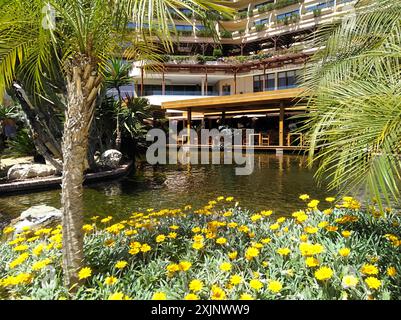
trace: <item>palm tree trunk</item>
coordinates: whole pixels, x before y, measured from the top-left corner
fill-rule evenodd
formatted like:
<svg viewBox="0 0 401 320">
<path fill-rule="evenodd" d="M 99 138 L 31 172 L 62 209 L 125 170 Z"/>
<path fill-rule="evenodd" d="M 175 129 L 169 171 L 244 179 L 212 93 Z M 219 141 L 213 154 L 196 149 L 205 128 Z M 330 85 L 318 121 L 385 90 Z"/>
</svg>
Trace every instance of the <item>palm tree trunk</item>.
<svg viewBox="0 0 401 320">
<path fill-rule="evenodd" d="M 121 149 L 121 132 L 119 119 L 121 108 L 122 102 L 122 98 L 121 91 L 119 87 L 117 87 L 118 97 L 118 104 L 116 122 L 116 149 L 119 150 Z"/>
<path fill-rule="evenodd" d="M 84 55 L 77 55 L 67 64 L 67 69 L 70 73 L 67 77 L 67 106 L 62 148 L 63 156 L 62 199 L 63 221 L 62 220 L 63 232 L 63 262 L 64 280 L 67 287 L 73 292 L 77 289 L 77 284 L 79 283 L 78 272 L 82 266 L 84 257 L 83 250 L 83 234 L 82 230 L 83 222 L 83 185 L 84 172 L 88 167 L 87 155 L 89 131 L 94 114 L 95 101 L 99 88 L 101 80 L 101 76 L 97 74 L 96 64 L 89 58 Z"/>
</svg>

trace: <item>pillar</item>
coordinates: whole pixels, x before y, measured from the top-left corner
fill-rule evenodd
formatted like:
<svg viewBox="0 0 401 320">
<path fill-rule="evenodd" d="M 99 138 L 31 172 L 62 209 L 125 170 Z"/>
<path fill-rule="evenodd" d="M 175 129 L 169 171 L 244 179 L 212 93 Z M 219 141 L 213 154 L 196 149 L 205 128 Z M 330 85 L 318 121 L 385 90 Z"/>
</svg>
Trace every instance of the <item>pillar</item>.
<svg viewBox="0 0 401 320">
<path fill-rule="evenodd" d="M 237 71 L 235 68 L 234 73 L 234 94 L 237 94 Z"/>
<path fill-rule="evenodd" d="M 163 68 L 162 75 L 162 94 L 164 97 L 165 93 L 165 71 Z"/>
<path fill-rule="evenodd" d="M 205 69 L 205 88 L 204 92 L 205 90 L 205 95 L 208 96 L 208 72 L 206 67 Z"/>
<path fill-rule="evenodd" d="M 192 112 L 191 108 L 188 108 L 187 113 L 187 137 L 188 135 L 187 140 L 189 145 L 190 143 L 190 134 L 191 126 L 192 116 Z"/>
<path fill-rule="evenodd" d="M 144 92 L 144 70 L 142 66 L 141 69 L 141 88 L 140 93 L 141 91 L 141 96 L 143 96 Z"/>
<path fill-rule="evenodd" d="M 264 63 L 263 67 L 263 71 L 262 86 L 263 86 L 262 91 L 265 91 L 266 89 L 266 66 Z"/>
<path fill-rule="evenodd" d="M 284 112 L 285 110 L 284 105 L 281 101 L 280 105 L 279 122 L 279 147 L 284 146 Z"/>
</svg>

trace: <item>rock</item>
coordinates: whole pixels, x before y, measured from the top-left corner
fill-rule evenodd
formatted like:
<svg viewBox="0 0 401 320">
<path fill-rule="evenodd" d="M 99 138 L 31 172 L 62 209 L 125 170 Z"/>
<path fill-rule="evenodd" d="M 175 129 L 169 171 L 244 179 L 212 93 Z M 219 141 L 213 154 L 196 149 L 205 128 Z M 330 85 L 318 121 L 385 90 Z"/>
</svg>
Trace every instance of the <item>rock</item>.
<svg viewBox="0 0 401 320">
<path fill-rule="evenodd" d="M 109 149 L 111 150 L 106 150 L 100 157 L 99 162 L 100 166 L 112 169 L 115 169 L 119 167 L 120 162 L 122 158 L 122 154 L 120 151 L 113 149 Z"/>
<path fill-rule="evenodd" d="M 12 220 L 11 224 L 15 229 L 15 234 L 20 233 L 24 227 L 28 226 L 32 230 L 43 228 L 56 224 L 61 222 L 62 214 L 61 210 L 45 205 L 38 205 L 30 208 L 22 212 L 19 218 Z"/>
<path fill-rule="evenodd" d="M 16 164 L 11 167 L 8 171 L 7 178 L 9 180 L 22 180 L 32 178 L 41 177 L 45 177 L 53 175 L 56 173 L 56 169 L 52 165 L 38 164 Z"/>
<path fill-rule="evenodd" d="M 0 213 L 0 230 L 2 230 L 10 223 L 11 219 L 11 218 L 1 212 Z"/>
</svg>

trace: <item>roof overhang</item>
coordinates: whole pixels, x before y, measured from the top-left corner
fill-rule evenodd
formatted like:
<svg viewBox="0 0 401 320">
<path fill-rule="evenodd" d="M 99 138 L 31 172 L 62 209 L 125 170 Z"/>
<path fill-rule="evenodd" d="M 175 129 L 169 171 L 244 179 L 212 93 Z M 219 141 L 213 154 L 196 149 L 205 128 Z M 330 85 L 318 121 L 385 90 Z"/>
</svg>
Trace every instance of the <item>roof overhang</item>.
<svg viewBox="0 0 401 320">
<path fill-rule="evenodd" d="M 203 98 L 164 102 L 161 106 L 162 109 L 171 109 L 183 111 L 205 112 L 230 111 L 235 111 L 251 109 L 253 110 L 262 109 L 277 108 L 281 103 L 287 106 L 292 106 L 302 98 L 303 89 L 299 88 L 293 88 L 291 89 L 287 89 L 271 91 L 267 91 L 254 93 L 239 94 L 223 96 L 210 96 Z"/>
</svg>

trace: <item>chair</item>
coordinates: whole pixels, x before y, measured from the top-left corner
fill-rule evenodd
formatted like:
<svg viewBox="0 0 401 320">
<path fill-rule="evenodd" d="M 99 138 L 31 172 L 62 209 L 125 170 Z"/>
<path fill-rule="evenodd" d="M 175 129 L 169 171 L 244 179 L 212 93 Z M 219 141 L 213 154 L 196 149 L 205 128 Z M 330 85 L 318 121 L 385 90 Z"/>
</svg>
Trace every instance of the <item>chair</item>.
<svg viewBox="0 0 401 320">
<path fill-rule="evenodd" d="M 268 134 L 262 134 L 261 139 L 261 145 L 265 145 L 269 146 L 270 144 L 270 135 Z"/>
<path fill-rule="evenodd" d="M 289 134 L 288 132 L 287 139 L 287 146 L 291 146 L 291 137 L 293 136 L 298 137 L 293 141 L 299 141 L 299 145 L 302 146 L 303 146 L 303 135 L 302 133 L 298 133 L 290 132 Z"/>
</svg>

